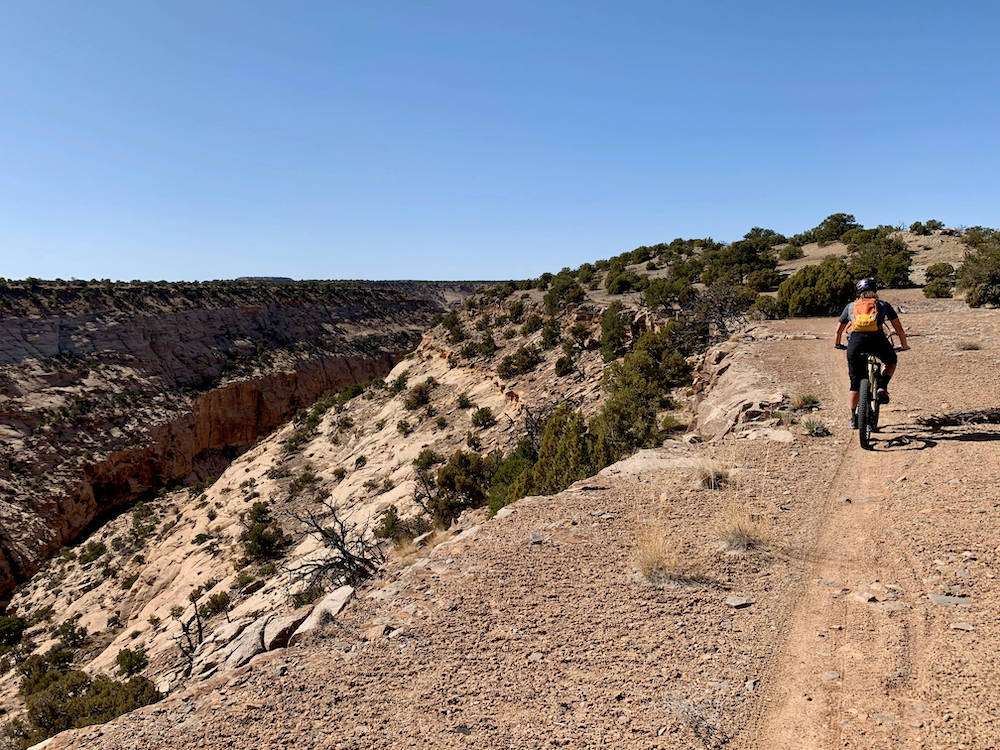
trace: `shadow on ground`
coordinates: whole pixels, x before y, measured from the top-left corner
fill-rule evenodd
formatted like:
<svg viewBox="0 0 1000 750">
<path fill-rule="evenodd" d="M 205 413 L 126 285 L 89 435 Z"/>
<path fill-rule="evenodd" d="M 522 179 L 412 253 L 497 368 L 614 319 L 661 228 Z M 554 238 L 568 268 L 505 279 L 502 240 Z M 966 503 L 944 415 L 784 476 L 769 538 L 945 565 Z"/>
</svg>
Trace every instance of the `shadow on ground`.
<svg viewBox="0 0 1000 750">
<path fill-rule="evenodd" d="M 1000 441 L 1000 408 L 988 408 L 986 409 L 930 415 L 926 417 L 921 417 L 910 424 L 890 425 L 884 426 L 878 434 L 879 438 L 874 450 L 923 450 L 935 447 L 942 441 L 977 442 Z M 996 430 L 973 429 L 982 425 L 997 425 Z"/>
</svg>

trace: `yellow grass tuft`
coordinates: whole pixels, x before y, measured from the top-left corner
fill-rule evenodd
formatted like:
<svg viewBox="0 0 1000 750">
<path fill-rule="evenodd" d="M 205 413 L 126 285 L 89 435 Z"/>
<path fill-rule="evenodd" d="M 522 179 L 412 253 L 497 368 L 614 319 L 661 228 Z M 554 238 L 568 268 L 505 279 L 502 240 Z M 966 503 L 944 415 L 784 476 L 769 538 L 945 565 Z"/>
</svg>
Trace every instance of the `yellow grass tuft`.
<svg viewBox="0 0 1000 750">
<path fill-rule="evenodd" d="M 720 489 L 727 484 L 730 478 L 729 470 L 724 466 L 715 461 L 708 459 L 702 459 L 695 467 L 695 474 L 700 486 L 707 489 Z"/>
<path fill-rule="evenodd" d="M 698 563 L 685 554 L 674 541 L 670 539 L 663 527 L 648 527 L 639 532 L 635 556 L 638 569 L 645 579 L 655 585 L 662 585 L 669 582 L 679 583 L 688 582 L 697 582 L 705 579 L 705 573 Z"/>
<path fill-rule="evenodd" d="M 768 547 L 770 543 L 767 534 L 761 525 L 754 520 L 748 510 L 743 506 L 734 503 L 726 507 L 720 519 L 717 531 L 719 539 L 724 543 L 727 549 L 737 551 L 746 551 L 752 549 L 762 549 Z"/>
</svg>

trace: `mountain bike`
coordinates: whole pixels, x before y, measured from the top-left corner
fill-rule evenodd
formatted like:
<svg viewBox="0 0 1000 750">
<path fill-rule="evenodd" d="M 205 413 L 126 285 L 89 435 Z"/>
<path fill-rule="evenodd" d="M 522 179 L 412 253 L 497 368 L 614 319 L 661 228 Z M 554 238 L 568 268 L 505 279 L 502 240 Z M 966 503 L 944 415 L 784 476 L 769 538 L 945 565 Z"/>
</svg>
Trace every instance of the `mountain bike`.
<svg viewBox="0 0 1000 750">
<path fill-rule="evenodd" d="M 877 395 L 878 384 L 881 380 L 883 365 L 882 361 L 873 354 L 867 354 L 867 376 L 861 379 L 859 385 L 859 402 L 857 414 L 859 440 L 861 447 L 865 450 L 873 450 L 872 433 L 879 431 L 879 419 L 881 403 Z M 894 342 L 895 334 L 890 332 L 889 337 L 890 341 Z M 899 352 L 904 350 L 894 345 L 894 350 Z M 842 345 L 840 349 L 846 350 L 848 348 Z"/>
</svg>

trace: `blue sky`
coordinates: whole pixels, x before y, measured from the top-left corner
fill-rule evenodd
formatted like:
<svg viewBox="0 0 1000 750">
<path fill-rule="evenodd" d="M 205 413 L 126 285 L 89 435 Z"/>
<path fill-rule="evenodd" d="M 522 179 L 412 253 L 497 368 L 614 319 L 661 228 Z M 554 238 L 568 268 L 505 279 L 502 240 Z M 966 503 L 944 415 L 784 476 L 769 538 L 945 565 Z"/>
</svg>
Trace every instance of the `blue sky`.
<svg viewBox="0 0 1000 750">
<path fill-rule="evenodd" d="M 865 2 L 381 2 L 49 2 L 7 4 L 0 30 L 0 277 L 198 279 L 268 274 L 315 278 L 504 278 L 529 276 L 678 236 L 738 237 L 754 223 L 793 233 L 836 211 L 850 211 L 867 224 L 938 217 L 950 224 L 1000 224 L 1000 62 L 996 39 L 1000 10 L 995 3 Z"/>
</svg>

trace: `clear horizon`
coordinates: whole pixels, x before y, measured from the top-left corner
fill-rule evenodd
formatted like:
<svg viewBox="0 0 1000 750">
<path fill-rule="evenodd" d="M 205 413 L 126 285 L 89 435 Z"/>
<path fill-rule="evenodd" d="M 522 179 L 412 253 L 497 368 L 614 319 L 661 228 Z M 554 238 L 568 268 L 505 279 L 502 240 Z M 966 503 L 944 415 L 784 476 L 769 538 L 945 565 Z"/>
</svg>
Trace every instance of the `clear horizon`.
<svg viewBox="0 0 1000 750">
<path fill-rule="evenodd" d="M 7 9 L 0 43 L 0 277 L 202 280 L 254 276 L 331 279 L 489 279 L 529 277 L 681 236 L 733 240 L 756 224 L 790 234 L 811 227 L 831 212 L 851 212 L 866 226 L 938 218 L 950 226 L 1000 224 L 1000 102 L 990 94 L 1000 82 L 994 35 L 1000 8 L 982 1 L 946 8 L 928 2 L 846 3 L 821 8 L 788 2 L 722 4 L 555 2 L 474 7 L 466 3 L 213 3 L 175 2 L 162 6 L 118 0 L 87 6 L 63 1 Z"/>
</svg>

